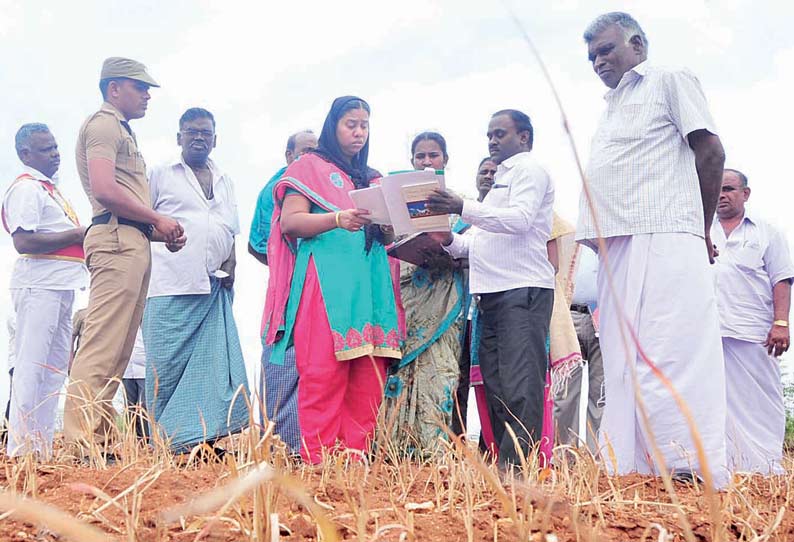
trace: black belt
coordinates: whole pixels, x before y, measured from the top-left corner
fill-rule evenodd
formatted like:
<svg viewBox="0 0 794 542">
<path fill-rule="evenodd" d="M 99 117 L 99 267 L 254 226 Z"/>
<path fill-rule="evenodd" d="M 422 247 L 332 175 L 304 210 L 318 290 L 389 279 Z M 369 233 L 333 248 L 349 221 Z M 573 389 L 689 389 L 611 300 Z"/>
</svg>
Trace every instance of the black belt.
<svg viewBox="0 0 794 542">
<path fill-rule="evenodd" d="M 122 217 L 117 217 L 117 220 L 120 225 L 132 226 L 140 231 L 150 240 L 154 229 L 152 225 L 127 219 Z M 112 217 L 112 213 L 108 212 L 92 218 L 92 225 L 104 224 L 108 224 Z"/>
<path fill-rule="evenodd" d="M 588 305 L 584 304 L 571 304 L 570 309 L 572 311 L 581 313 L 585 314 L 589 314 L 590 313 L 590 309 Z"/>
</svg>

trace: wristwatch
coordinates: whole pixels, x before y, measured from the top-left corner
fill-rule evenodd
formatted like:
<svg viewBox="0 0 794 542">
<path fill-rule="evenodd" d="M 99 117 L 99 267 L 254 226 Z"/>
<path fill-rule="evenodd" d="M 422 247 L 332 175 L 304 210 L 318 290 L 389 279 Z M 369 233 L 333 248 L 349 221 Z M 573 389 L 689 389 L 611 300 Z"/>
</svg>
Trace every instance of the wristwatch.
<svg viewBox="0 0 794 542">
<path fill-rule="evenodd" d="M 775 320 L 773 323 L 774 326 L 785 327 L 789 327 L 789 324 L 787 320 Z"/>
</svg>

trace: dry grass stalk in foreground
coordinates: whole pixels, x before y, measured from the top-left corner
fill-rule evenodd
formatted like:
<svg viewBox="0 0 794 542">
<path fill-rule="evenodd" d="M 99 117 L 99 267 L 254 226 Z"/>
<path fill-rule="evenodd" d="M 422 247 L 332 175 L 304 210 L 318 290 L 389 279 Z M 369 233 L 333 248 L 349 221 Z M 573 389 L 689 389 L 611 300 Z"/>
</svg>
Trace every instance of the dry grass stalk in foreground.
<svg viewBox="0 0 794 542">
<path fill-rule="evenodd" d="M 187 458 L 176 458 L 162 439 L 154 439 L 152 448 L 142 446 L 126 429 L 133 424 L 122 423 L 116 439 L 122 462 L 106 469 L 100 457 L 94 458 L 101 469 L 78 466 L 62 451 L 44 465 L 29 457 L 5 461 L 0 476 L 6 499 L 0 501 L 0 540 L 28 540 L 45 532 L 59 532 L 64 540 L 92 540 L 72 529 L 102 530 L 101 539 L 131 541 L 202 540 L 255 541 L 324 540 L 388 541 L 411 540 L 578 541 L 684 539 L 683 520 L 696 540 L 711 540 L 713 529 L 721 530 L 729 540 L 781 542 L 794 539 L 794 520 L 788 512 L 794 498 L 794 464 L 788 458 L 786 476 L 768 478 L 737 476 L 726 492 L 719 495 L 719 525 L 713 525 L 701 488 L 677 488 L 679 504 L 675 503 L 659 480 L 640 476 L 610 477 L 603 463 L 578 450 L 560 446 L 555 469 L 541 469 L 534 453 L 528 457 L 523 477 L 506 479 L 468 443 L 440 441 L 433 457 L 420 460 L 405 458 L 381 429 L 376 452 L 369 458 L 351 452 L 327 457 L 323 464 L 315 467 L 291 463 L 285 446 L 273 433 L 272 423 L 226 440 L 227 454 L 223 461 L 200 462 L 198 449 Z M 22 494 L 65 511 L 54 520 L 51 509 L 19 504 Z"/>
</svg>

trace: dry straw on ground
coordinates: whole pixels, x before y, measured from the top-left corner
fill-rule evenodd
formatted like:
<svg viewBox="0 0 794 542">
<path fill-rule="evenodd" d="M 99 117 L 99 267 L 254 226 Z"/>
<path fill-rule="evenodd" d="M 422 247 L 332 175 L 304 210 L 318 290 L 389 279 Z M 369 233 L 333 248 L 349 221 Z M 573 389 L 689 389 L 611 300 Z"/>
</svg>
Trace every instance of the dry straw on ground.
<svg viewBox="0 0 794 542">
<path fill-rule="evenodd" d="M 376 451 L 368 457 L 353 452 L 328 456 L 322 465 L 312 467 L 293 462 L 270 424 L 224 440 L 230 452 L 220 461 L 202 461 L 199 447 L 187 457 L 174 457 L 166 442 L 156 440 L 150 449 L 140 444 L 125 428 L 131 424 L 122 422 L 118 438 L 121 462 L 106 469 L 100 456 L 92 458 L 93 467 L 78 465 L 60 448 L 52 460 L 41 464 L 30 457 L 12 461 L 4 458 L 0 481 L 0 540 L 238 541 L 311 540 L 401 541 L 426 540 L 503 541 L 714 540 L 736 540 L 781 542 L 794 539 L 794 519 L 788 511 L 794 494 L 794 462 L 787 460 L 787 475 L 769 478 L 737 476 L 726 491 L 717 495 L 718 522 L 712 521 L 703 487 L 675 486 L 675 499 L 658 479 L 638 476 L 609 477 L 604 463 L 581 451 L 565 447 L 556 449 L 556 468 L 544 470 L 530 454 L 523 475 L 506 477 L 471 444 L 440 439 L 435 454 L 422 461 L 404 457 L 386 438 L 379 437 Z"/>
</svg>

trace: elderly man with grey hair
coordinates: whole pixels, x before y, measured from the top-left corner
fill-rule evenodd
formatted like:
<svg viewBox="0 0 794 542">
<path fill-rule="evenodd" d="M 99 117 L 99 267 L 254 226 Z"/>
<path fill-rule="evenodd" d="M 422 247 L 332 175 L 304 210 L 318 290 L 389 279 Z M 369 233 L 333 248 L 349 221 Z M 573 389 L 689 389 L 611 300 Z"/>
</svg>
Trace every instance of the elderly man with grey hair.
<svg viewBox="0 0 794 542">
<path fill-rule="evenodd" d="M 7 190 L 2 203 L 2 222 L 20 256 L 14 264 L 10 286 L 16 320 L 14 351 L 15 362 L 10 399 L 7 452 L 11 457 L 34 453 L 46 458 L 51 454 L 58 395 L 66 376 L 70 350 L 72 308 L 76 289 L 85 289 L 87 279 L 82 242 L 85 231 L 68 201 L 59 191 L 57 173 L 60 163 L 60 157 L 55 139 L 45 124 L 24 124 L 16 134 L 16 151 L 24 166 Z"/>
<path fill-rule="evenodd" d="M 612 447 L 614 461 L 606 463 L 618 473 L 672 473 L 678 481 L 691 481 L 706 471 L 696 453 L 692 431 L 667 382 L 685 402 L 696 425 L 716 487 L 727 483 L 725 432 L 726 422 L 725 376 L 716 301 L 710 266 L 716 254 L 709 235 L 721 184 L 724 152 L 698 79 L 688 70 L 659 68 L 647 62 L 648 40 L 640 25 L 627 13 L 614 12 L 599 16 L 584 32 L 590 64 L 608 89 L 605 98 L 607 105 L 594 135 L 586 173 L 592 198 L 593 213 L 582 193 L 577 239 L 599 249 L 598 302 L 600 313 L 600 343 L 603 356 L 606 402 L 601 429 L 601 445 Z M 662 465 L 655 460 L 654 449 L 661 452 Z"/>
</svg>

